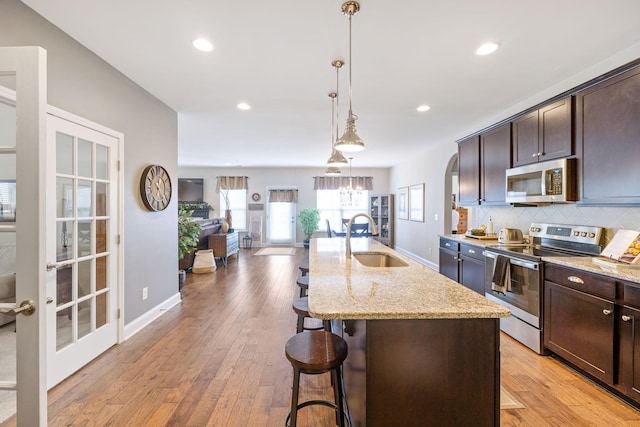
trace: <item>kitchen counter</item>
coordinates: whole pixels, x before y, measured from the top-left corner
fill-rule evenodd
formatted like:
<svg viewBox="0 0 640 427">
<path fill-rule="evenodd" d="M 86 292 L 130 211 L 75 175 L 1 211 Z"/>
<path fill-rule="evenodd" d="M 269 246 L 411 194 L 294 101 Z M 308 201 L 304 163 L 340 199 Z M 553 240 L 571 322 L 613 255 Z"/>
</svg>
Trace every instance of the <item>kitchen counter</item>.
<svg viewBox="0 0 640 427">
<path fill-rule="evenodd" d="M 314 317 L 324 319 L 415 319 L 492 318 L 509 317 L 510 311 L 431 269 L 417 263 L 370 238 L 353 238 L 351 242 L 353 252 L 365 251 L 386 252 L 407 262 L 408 267 L 366 267 L 354 259 L 345 259 L 345 238 L 311 239 L 310 257 L 309 300 L 309 312 Z"/>
<path fill-rule="evenodd" d="M 596 258 L 602 260 L 605 264 L 598 263 L 594 262 L 594 257 L 544 257 L 541 259 L 545 262 L 566 266 L 612 277 L 619 279 L 637 283 L 640 283 L 640 266 L 631 266 L 611 261 L 608 261 L 604 258 Z"/>
<path fill-rule="evenodd" d="M 360 427 L 399 425 L 406 427 L 457 425 L 500 426 L 500 373 L 499 332 L 500 318 L 509 316 L 508 310 L 425 266 L 419 264 L 370 238 L 355 238 L 351 240 L 353 252 L 369 251 L 389 253 L 407 263 L 404 267 L 366 267 L 356 260 L 345 258 L 345 238 L 311 239 L 309 258 L 309 312 L 314 317 L 332 320 L 333 332 L 342 336 L 348 344 L 348 356 L 343 365 L 345 392 L 352 425 Z"/>
</svg>

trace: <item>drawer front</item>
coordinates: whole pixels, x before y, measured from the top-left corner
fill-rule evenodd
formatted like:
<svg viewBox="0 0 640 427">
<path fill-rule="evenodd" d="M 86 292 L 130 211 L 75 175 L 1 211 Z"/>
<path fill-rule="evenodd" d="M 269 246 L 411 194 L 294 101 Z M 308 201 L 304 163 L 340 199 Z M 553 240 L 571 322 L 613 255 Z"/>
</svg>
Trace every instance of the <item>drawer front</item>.
<svg viewBox="0 0 640 427">
<path fill-rule="evenodd" d="M 626 282 L 621 282 L 623 286 L 624 304 L 625 305 L 639 309 L 640 309 L 640 284 L 636 283 Z"/>
<path fill-rule="evenodd" d="M 484 261 L 483 248 L 474 245 L 464 244 L 460 244 L 459 253 L 463 256 L 474 258 L 479 260 Z"/>
<path fill-rule="evenodd" d="M 599 296 L 611 300 L 615 300 L 616 294 L 616 285 L 614 279 L 592 274 L 584 271 L 558 266 L 554 264 L 545 263 L 544 268 L 544 276 L 546 281 L 550 281 L 574 289 L 593 295 Z"/>
<path fill-rule="evenodd" d="M 443 248 L 457 252 L 459 251 L 459 248 L 460 244 L 456 241 L 454 240 L 441 237 L 440 240 L 440 247 Z"/>
</svg>

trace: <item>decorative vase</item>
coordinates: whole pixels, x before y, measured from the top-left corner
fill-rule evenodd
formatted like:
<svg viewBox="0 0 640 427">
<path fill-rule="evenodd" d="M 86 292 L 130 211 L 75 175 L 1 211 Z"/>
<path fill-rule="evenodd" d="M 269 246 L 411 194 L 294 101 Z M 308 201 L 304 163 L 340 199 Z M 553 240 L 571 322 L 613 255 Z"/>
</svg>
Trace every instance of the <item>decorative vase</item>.
<svg viewBox="0 0 640 427">
<path fill-rule="evenodd" d="M 231 210 L 227 209 L 226 211 L 225 209 L 225 218 L 229 228 L 233 227 L 232 226 L 232 221 Z"/>
<path fill-rule="evenodd" d="M 221 225 L 222 234 L 223 233 L 228 233 L 229 229 L 229 225 L 225 220 Z"/>
</svg>

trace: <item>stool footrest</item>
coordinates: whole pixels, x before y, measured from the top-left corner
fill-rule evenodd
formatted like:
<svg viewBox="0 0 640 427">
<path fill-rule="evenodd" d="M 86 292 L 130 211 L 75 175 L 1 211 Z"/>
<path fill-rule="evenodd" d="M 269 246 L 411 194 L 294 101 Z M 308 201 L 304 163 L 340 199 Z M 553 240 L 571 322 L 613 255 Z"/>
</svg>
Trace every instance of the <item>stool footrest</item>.
<svg viewBox="0 0 640 427">
<path fill-rule="evenodd" d="M 332 402 L 324 400 L 311 400 L 303 402 L 297 405 L 297 410 L 299 410 L 305 407 L 313 405 L 320 405 L 329 407 L 337 411 L 338 411 L 338 408 L 336 404 Z M 289 421 L 291 416 L 291 412 L 290 411 L 285 420 L 285 427 L 289 427 Z"/>
</svg>

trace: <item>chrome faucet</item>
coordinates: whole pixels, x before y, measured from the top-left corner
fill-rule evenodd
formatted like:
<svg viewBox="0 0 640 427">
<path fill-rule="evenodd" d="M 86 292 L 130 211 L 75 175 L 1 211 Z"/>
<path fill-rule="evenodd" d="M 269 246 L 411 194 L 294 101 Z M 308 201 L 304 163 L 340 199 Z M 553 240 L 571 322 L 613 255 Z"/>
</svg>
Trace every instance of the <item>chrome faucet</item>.
<svg viewBox="0 0 640 427">
<path fill-rule="evenodd" d="M 377 228 L 374 220 L 369 214 L 365 213 L 357 213 L 351 217 L 347 225 L 346 236 L 346 257 L 349 258 L 351 257 L 351 246 L 350 242 L 351 238 L 351 230 L 352 224 L 355 218 L 362 216 L 367 217 L 371 225 L 372 229 L 371 235 L 377 235 L 378 233 Z"/>
</svg>

